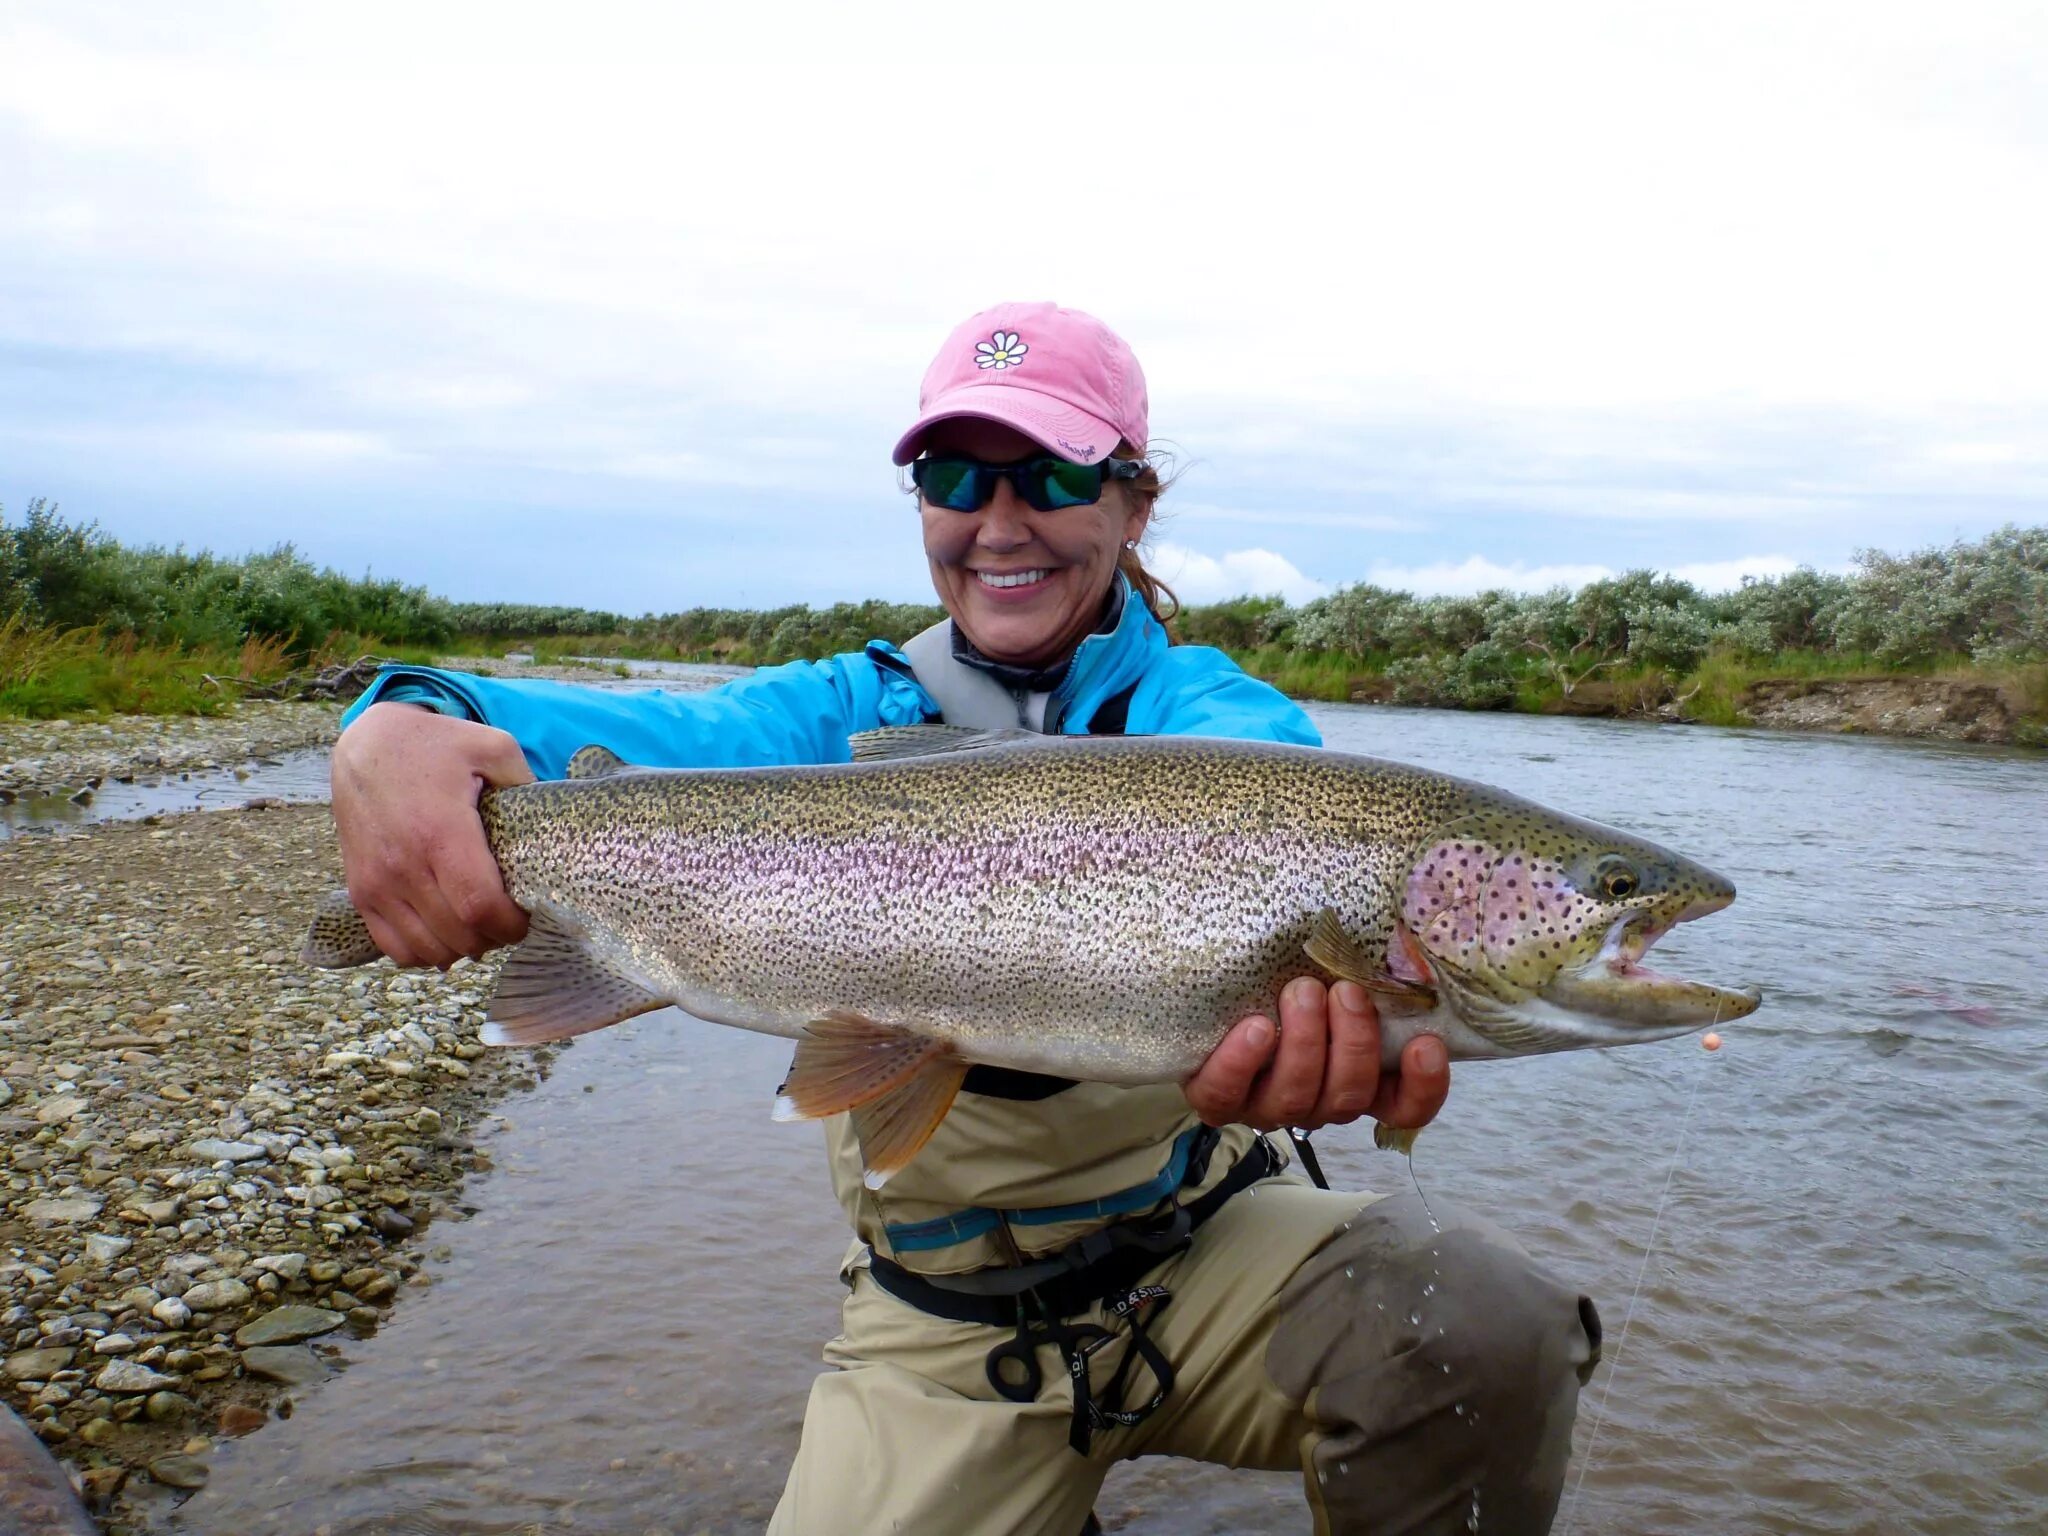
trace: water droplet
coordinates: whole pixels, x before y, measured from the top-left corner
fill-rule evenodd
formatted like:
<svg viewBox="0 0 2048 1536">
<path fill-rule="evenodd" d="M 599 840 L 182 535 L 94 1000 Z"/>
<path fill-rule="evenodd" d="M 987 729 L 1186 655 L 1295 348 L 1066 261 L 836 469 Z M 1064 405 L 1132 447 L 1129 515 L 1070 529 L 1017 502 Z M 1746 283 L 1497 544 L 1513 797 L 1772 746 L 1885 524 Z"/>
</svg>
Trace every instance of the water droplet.
<svg viewBox="0 0 2048 1536">
<path fill-rule="evenodd" d="M 1348 1475 L 1348 1462 L 1340 1462 L 1337 1468 L 1339 1475 Z"/>
<path fill-rule="evenodd" d="M 1355 1278 L 1355 1266 L 1347 1265 L 1344 1272 L 1347 1279 Z"/>
<path fill-rule="evenodd" d="M 1425 1284 L 1422 1295 L 1426 1296 L 1433 1295 L 1437 1288 L 1433 1283 Z"/>
<path fill-rule="evenodd" d="M 1462 1403 L 1458 1403 L 1454 1405 L 1454 1413 L 1458 1416 L 1463 1417 L 1467 1411 Z"/>
<path fill-rule="evenodd" d="M 1419 1325 L 1420 1319 L 1418 1311 L 1411 1311 L 1408 1315 L 1408 1321 L 1410 1325 Z M 1438 1333 L 1441 1333 L 1441 1328 Z"/>
<path fill-rule="evenodd" d="M 1440 1364 L 1441 1372 L 1447 1375 L 1451 1374 L 1452 1368 L 1451 1363 L 1445 1362 Z"/>
</svg>

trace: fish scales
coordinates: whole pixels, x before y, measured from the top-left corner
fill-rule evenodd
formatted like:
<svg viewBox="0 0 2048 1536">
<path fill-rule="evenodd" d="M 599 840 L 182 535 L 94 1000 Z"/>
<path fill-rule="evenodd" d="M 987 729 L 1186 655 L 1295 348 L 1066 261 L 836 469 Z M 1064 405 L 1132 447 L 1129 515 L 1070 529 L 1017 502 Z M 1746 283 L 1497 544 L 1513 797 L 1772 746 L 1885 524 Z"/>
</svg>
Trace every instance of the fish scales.
<svg viewBox="0 0 2048 1536">
<path fill-rule="evenodd" d="M 1331 906 L 1367 946 L 1386 944 L 1412 847 L 1435 824 L 1471 803 L 1476 787 L 1394 764 L 1192 739 L 1108 740 L 1036 751 L 1008 749 L 836 767 L 724 771 L 687 775 L 621 774 L 594 796 L 591 784 L 567 783 L 491 797 L 487 821 L 515 900 L 585 913 L 618 935 L 638 966 L 669 983 L 692 1013 L 791 1036 L 831 1009 L 848 1010 L 951 1039 L 975 1059 L 1110 1081 L 1150 1081 L 1191 1072 L 1215 1044 L 1217 1018 L 1269 1008 L 1284 982 L 1314 969 L 1302 950 L 1316 912 Z"/>
<path fill-rule="evenodd" d="M 1243 1016 L 1275 1012 L 1280 989 L 1301 974 L 1358 981 L 1375 992 L 1385 1061 L 1421 1032 L 1440 1037 L 1453 1060 L 1511 1056 L 1656 1039 L 1745 1017 L 1759 996 L 1656 974 L 1638 962 L 1663 932 L 1729 904 L 1733 885 L 1673 851 L 1474 783 L 1401 764 L 1302 747 L 1189 737 L 1064 739 L 933 726 L 886 730 L 854 741 L 882 762 L 733 770 L 633 770 L 597 747 L 576 755 L 569 780 L 485 791 L 479 813 L 509 891 L 534 922 L 498 979 L 484 1039 L 520 1045 L 570 1037 L 664 1005 L 798 1041 L 776 1114 L 799 1119 L 851 1110 L 874 1188 L 917 1153 L 974 1062 L 1122 1084 L 1185 1079 Z M 317 913 L 303 954 L 324 967 L 366 963 L 378 954 L 364 921 L 338 892 Z"/>
</svg>

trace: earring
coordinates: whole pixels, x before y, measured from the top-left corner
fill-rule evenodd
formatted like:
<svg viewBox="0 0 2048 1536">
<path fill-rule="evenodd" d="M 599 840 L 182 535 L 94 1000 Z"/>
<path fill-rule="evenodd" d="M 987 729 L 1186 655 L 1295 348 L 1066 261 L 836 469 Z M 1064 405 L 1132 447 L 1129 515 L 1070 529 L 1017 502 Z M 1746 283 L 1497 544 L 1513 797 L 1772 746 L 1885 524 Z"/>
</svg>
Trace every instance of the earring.
<svg viewBox="0 0 2048 1536">
<path fill-rule="evenodd" d="M 1123 547 L 1128 550 L 1135 550 L 1138 546 L 1138 541 L 1134 540 L 1126 540 Z"/>
</svg>

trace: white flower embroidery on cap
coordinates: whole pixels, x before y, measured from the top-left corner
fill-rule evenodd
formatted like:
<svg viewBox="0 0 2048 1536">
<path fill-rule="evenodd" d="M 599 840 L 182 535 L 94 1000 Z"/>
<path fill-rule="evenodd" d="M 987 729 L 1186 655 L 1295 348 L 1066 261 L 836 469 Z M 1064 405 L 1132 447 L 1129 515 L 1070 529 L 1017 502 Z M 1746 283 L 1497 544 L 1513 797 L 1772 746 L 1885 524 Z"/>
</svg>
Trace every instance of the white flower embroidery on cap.
<svg viewBox="0 0 2048 1536">
<path fill-rule="evenodd" d="M 976 343 L 977 363 L 981 369 L 1002 370 L 1017 366 L 1029 349 L 1016 332 L 1006 333 L 999 330 L 992 334 L 990 341 Z"/>
</svg>

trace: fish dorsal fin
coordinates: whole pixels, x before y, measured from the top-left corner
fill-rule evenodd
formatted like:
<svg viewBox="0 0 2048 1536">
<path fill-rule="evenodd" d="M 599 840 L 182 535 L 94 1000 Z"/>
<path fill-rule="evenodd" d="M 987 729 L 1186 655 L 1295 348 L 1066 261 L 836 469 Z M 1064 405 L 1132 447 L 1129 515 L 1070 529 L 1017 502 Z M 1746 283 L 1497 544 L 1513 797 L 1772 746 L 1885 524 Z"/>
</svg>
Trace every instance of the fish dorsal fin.
<svg viewBox="0 0 2048 1536">
<path fill-rule="evenodd" d="M 545 907 L 533 911 L 527 937 L 508 957 L 489 1005 L 481 1038 L 486 1045 L 529 1046 L 587 1033 L 670 1004 L 671 1000 L 625 963 L 600 952 Z"/>
<path fill-rule="evenodd" d="M 850 1110 L 866 1166 L 865 1184 L 878 1190 L 921 1149 L 950 1108 L 968 1066 L 951 1045 L 848 1011 L 836 1010 L 808 1025 L 778 1096 L 774 1118 L 785 1121 L 818 1118 Z"/>
<path fill-rule="evenodd" d="M 936 724 L 882 728 L 853 734 L 849 739 L 853 762 L 863 762 L 976 750 L 1027 740 L 1046 740 L 1039 733 L 1017 728 L 979 728 Z"/>
<path fill-rule="evenodd" d="M 1409 1004 L 1426 1011 L 1436 1005 L 1436 990 L 1425 982 L 1413 981 L 1389 974 L 1386 968 L 1373 964 L 1356 940 L 1345 929 L 1336 911 L 1326 907 L 1317 914 L 1304 948 L 1310 960 L 1341 980 L 1351 980 L 1390 1002 Z"/>
<path fill-rule="evenodd" d="M 570 758 L 565 770 L 565 778 L 571 780 L 595 779 L 625 773 L 641 771 L 601 745 L 591 744 L 580 749 Z"/>
</svg>

